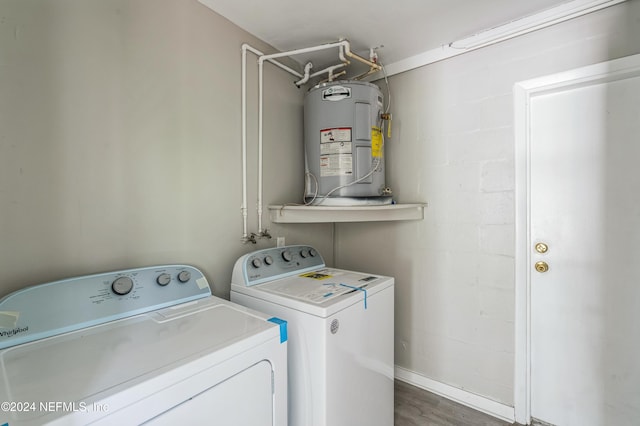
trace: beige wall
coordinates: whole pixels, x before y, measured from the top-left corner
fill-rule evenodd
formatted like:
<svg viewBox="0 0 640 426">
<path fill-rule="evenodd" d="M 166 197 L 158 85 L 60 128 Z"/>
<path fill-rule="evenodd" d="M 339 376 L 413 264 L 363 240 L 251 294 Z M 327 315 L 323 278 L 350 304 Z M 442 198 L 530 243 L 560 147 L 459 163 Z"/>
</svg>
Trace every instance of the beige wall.
<svg viewBox="0 0 640 426">
<path fill-rule="evenodd" d="M 185 262 L 203 269 L 216 294 L 227 297 L 234 259 L 248 251 L 275 245 L 275 240 L 246 245 L 241 244 L 240 75 L 242 43 L 247 42 L 268 52 L 268 47 L 194 0 L 3 0 L 0 4 L 0 271 L 0 295 L 30 285 L 81 274 L 157 264 Z M 265 202 L 297 201 L 303 189 L 302 130 L 302 92 L 292 84 L 293 77 L 267 64 L 266 69 L 265 154 Z M 287 243 L 310 243 L 332 258 L 331 225 L 277 227 L 264 220 L 273 234 L 287 237 Z M 250 231 L 256 231 L 255 124 L 250 127 Z M 255 66 L 250 69 L 250 123 L 256 123 Z"/>
<path fill-rule="evenodd" d="M 430 203 L 421 222 L 341 224 L 336 227 L 336 258 L 338 267 L 376 272 L 396 276 L 396 364 L 417 374 L 509 405 L 513 405 L 514 329 L 514 166 L 513 86 L 516 82 L 640 52 L 640 0 L 631 1 L 503 43 L 391 77 L 393 125 L 394 136 L 387 144 L 388 181 L 400 202 L 424 201 Z"/>
</svg>

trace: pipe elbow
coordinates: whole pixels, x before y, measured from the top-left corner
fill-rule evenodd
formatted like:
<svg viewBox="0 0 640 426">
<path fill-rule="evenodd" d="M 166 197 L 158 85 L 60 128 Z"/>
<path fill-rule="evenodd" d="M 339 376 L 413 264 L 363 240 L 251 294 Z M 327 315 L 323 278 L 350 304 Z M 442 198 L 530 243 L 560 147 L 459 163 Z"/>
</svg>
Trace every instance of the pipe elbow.
<svg viewBox="0 0 640 426">
<path fill-rule="evenodd" d="M 298 81 L 294 83 L 297 87 L 299 87 L 304 84 L 308 82 L 310 78 L 310 72 L 313 67 L 313 66 L 312 62 L 309 62 L 305 65 L 304 70 L 304 76 Z"/>
</svg>

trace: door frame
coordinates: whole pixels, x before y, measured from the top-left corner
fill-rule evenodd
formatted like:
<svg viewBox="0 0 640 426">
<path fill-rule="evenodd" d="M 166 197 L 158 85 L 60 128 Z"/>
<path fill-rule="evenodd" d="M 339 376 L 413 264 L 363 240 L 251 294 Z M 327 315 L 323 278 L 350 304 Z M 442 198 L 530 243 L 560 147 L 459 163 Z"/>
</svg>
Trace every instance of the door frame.
<svg viewBox="0 0 640 426">
<path fill-rule="evenodd" d="M 640 53 L 622 58 L 583 67 L 564 72 L 520 82 L 514 85 L 515 174 L 515 340 L 514 397 L 515 421 L 521 424 L 531 424 L 531 287 L 532 255 L 530 229 L 531 220 L 530 211 L 531 168 L 530 160 L 531 136 L 531 123 L 530 110 L 531 100 L 538 95 L 571 89 L 577 87 L 614 81 L 640 75 Z"/>
</svg>

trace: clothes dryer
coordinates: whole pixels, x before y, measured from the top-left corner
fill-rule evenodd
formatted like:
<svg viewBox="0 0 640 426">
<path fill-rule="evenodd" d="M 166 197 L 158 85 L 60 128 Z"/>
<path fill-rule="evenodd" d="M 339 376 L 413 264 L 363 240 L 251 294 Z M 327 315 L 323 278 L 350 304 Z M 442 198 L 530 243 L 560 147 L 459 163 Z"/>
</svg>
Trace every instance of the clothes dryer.
<svg viewBox="0 0 640 426">
<path fill-rule="evenodd" d="M 25 288 L 0 299 L 0 424 L 18 425 L 65 424 L 126 425 L 132 424 L 175 425 L 287 425 L 287 379 L 286 322 L 212 296 L 207 280 L 198 269 L 185 265 L 165 265 L 84 276 Z"/>
</svg>

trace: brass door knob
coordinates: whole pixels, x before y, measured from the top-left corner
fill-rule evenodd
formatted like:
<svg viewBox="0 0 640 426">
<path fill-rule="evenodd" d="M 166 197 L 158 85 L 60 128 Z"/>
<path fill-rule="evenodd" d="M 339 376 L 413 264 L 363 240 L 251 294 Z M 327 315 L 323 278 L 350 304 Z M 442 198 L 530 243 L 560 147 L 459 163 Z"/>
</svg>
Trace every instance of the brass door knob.
<svg viewBox="0 0 640 426">
<path fill-rule="evenodd" d="M 544 243 L 540 242 L 535 245 L 535 249 L 537 252 L 542 254 L 547 252 L 548 250 L 548 245 Z"/>
<path fill-rule="evenodd" d="M 534 265 L 537 272 L 542 273 L 546 272 L 549 270 L 549 266 L 546 262 L 542 261 L 538 261 Z"/>
</svg>

